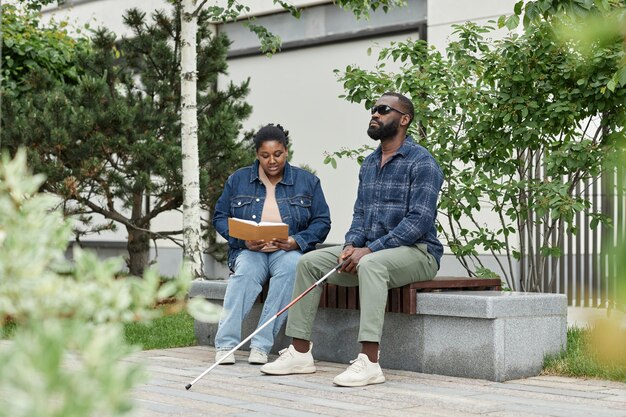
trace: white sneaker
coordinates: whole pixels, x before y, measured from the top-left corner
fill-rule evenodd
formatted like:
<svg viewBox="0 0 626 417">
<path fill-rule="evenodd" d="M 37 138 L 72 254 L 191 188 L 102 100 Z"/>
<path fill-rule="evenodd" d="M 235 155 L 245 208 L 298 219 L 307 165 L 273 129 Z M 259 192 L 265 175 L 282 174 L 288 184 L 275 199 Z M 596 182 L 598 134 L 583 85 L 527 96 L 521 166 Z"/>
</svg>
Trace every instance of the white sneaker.
<svg viewBox="0 0 626 417">
<path fill-rule="evenodd" d="M 351 364 L 348 369 L 333 379 L 333 383 L 339 386 L 350 387 L 355 387 L 364 386 L 372 384 L 376 384 L 385 382 L 385 378 L 380 367 L 379 363 L 372 363 L 366 355 L 361 352 L 356 359 L 351 361 Z"/>
<path fill-rule="evenodd" d="M 218 350 L 216 353 L 215 358 L 215 362 L 219 362 L 221 360 L 220 366 L 221 365 L 226 365 L 235 364 L 235 359 L 234 354 L 227 355 L 229 351 L 223 350 Z"/>
<path fill-rule="evenodd" d="M 268 361 L 268 357 L 267 353 L 257 349 L 253 348 L 251 348 L 249 356 L 248 361 L 251 364 L 266 364 Z"/>
<path fill-rule="evenodd" d="M 314 360 L 311 352 L 312 348 L 312 344 L 311 344 L 308 352 L 304 353 L 297 352 L 292 344 L 287 348 L 280 351 L 279 356 L 275 361 L 264 365 L 260 369 L 262 373 L 272 375 L 304 374 L 317 372 L 314 364 Z"/>
</svg>

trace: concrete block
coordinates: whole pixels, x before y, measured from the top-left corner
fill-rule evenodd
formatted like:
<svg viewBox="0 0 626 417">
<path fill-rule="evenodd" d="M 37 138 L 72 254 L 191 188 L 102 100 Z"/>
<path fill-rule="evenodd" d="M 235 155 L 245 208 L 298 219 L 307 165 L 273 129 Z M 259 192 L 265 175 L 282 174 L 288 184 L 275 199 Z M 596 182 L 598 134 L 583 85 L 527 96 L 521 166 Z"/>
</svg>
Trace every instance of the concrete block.
<svg viewBox="0 0 626 417">
<path fill-rule="evenodd" d="M 565 295 L 559 294 L 533 293 L 497 291 L 460 291 L 456 292 L 422 293 L 417 295 L 417 313 L 424 315 L 467 317 L 490 319 L 513 317 L 556 316 L 566 315 L 567 309 L 567 299 Z"/>
<path fill-rule="evenodd" d="M 555 294 L 499 292 L 452 292 L 448 293 L 425 293 L 417 295 L 418 313 L 424 317 L 423 353 L 419 372 L 502 381 L 538 375 L 541 370 L 545 354 L 557 354 L 566 347 L 567 305 L 566 295 Z"/>
<path fill-rule="evenodd" d="M 565 295 L 556 294 L 466 291 L 462 292 L 418 293 L 417 298 L 417 314 L 386 313 L 382 339 L 380 363 L 383 368 L 404 370 L 435 374 L 499 381 L 535 376 L 541 371 L 545 355 L 558 353 L 566 347 L 567 315 L 567 300 Z M 313 354 L 316 359 L 346 364 L 357 356 L 360 346 L 357 339 L 360 314 L 358 310 L 323 308 L 318 310 L 313 329 Z M 189 296 L 201 296 L 217 303 L 222 303 L 227 281 L 197 281 L 192 284 Z M 195 323 L 197 342 L 202 345 L 213 345 L 217 324 Z M 256 329 L 262 305 L 255 305 L 243 327 L 242 334 L 244 338 Z M 272 352 L 276 353 L 290 343 L 283 330 L 279 334 Z"/>
</svg>

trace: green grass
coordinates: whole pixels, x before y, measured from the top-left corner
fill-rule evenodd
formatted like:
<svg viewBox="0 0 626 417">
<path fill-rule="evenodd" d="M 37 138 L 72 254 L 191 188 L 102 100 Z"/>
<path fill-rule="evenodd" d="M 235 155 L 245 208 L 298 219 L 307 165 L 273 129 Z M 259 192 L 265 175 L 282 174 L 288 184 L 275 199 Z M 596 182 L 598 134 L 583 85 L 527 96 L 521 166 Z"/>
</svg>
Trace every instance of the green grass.
<svg viewBox="0 0 626 417">
<path fill-rule="evenodd" d="M 141 346 L 143 350 L 171 348 L 176 347 L 192 346 L 196 345 L 196 340 L 194 332 L 194 320 L 185 310 L 178 313 L 162 317 L 154 320 L 150 323 L 128 323 L 124 325 L 125 337 L 128 343 Z M 9 322 L 0 328 L 0 339 L 11 339 L 16 331 L 17 327 L 15 323 Z"/>
<path fill-rule="evenodd" d="M 125 336 L 128 343 L 141 346 L 144 350 L 191 346 L 196 345 L 196 340 L 194 332 L 194 320 L 187 312 L 183 311 L 175 314 L 162 317 L 155 320 L 151 324 L 135 323 L 130 323 L 125 325 Z"/>
<path fill-rule="evenodd" d="M 626 357 L 620 353 L 625 349 L 621 344 L 626 338 L 626 330 L 617 330 L 620 334 L 613 334 L 610 341 L 598 339 L 601 343 L 593 344 L 593 329 L 570 328 L 567 334 L 567 350 L 557 356 L 549 357 L 545 360 L 542 374 L 601 379 L 626 382 Z M 602 353 L 608 349 L 613 352 L 613 360 L 601 360 Z"/>
</svg>

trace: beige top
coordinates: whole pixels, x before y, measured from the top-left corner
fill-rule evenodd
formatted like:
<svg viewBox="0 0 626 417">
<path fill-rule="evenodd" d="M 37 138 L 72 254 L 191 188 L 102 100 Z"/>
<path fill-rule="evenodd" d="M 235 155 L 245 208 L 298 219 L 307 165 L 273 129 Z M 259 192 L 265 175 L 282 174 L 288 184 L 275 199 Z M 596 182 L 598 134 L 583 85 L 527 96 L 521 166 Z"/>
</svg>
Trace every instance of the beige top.
<svg viewBox="0 0 626 417">
<path fill-rule="evenodd" d="M 259 166 L 259 178 L 266 188 L 266 197 L 263 208 L 261 219 L 264 222 L 282 222 L 282 221 L 275 195 L 275 191 L 276 187 L 268 178 L 260 165 Z M 277 250 L 277 248 L 271 244 L 268 244 L 260 251 L 265 252 L 272 252 Z"/>
</svg>

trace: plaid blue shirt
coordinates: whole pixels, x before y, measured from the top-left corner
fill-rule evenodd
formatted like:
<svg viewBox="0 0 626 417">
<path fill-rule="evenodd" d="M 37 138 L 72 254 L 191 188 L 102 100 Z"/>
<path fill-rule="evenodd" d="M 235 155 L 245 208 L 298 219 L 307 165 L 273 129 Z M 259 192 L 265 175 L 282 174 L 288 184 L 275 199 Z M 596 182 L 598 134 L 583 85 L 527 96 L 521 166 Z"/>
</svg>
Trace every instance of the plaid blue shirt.
<svg viewBox="0 0 626 417">
<path fill-rule="evenodd" d="M 422 243 L 426 244 L 429 252 L 439 263 L 443 252 L 443 247 L 437 237 L 435 224 L 438 197 L 443 181 L 443 174 L 438 164 L 427 150 L 407 136 L 404 143 L 381 169 L 382 150 L 380 146 L 371 154 L 366 157 L 360 169 L 357 199 L 355 203 L 352 224 L 346 235 L 346 244 L 351 244 L 356 247 L 367 247 L 374 252 L 379 250 Z"/>
</svg>

